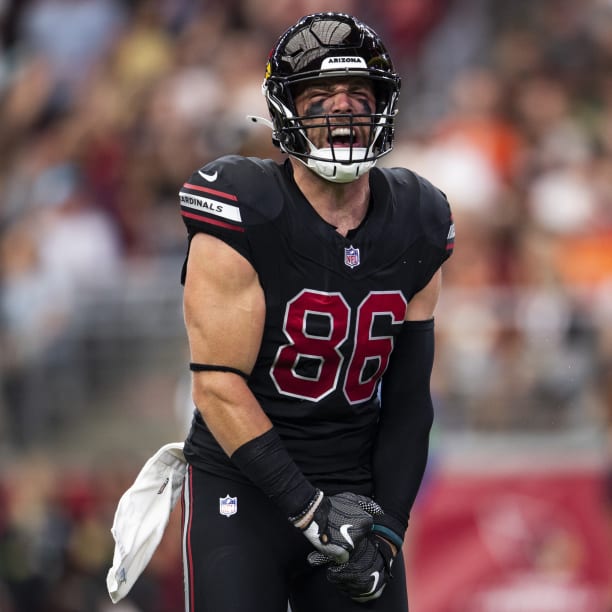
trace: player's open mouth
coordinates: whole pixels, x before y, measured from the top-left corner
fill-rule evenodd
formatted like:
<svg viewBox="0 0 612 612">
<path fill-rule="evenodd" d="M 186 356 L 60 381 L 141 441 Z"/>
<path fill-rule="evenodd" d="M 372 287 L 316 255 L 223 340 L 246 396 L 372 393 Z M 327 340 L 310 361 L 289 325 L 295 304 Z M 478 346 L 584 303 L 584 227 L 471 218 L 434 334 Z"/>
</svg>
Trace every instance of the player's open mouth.
<svg viewBox="0 0 612 612">
<path fill-rule="evenodd" d="M 328 145 L 336 147 L 359 147 L 358 137 L 355 131 L 349 127 L 337 127 L 331 129 L 328 139 Z"/>
</svg>

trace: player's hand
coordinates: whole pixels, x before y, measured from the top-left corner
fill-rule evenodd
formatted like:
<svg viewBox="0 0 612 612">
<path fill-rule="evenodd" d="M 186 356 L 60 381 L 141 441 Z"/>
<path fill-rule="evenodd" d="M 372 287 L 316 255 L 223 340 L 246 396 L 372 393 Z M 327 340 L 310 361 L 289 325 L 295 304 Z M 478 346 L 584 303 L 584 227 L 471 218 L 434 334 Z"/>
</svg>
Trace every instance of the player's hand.
<svg viewBox="0 0 612 612">
<path fill-rule="evenodd" d="M 301 518 L 293 521 L 294 525 L 303 531 L 305 536 L 319 552 L 334 563 L 341 564 L 348 562 L 350 554 L 363 539 L 370 533 L 373 521 L 373 516 L 383 514 L 382 509 L 370 498 L 349 492 L 327 496 L 318 490 L 318 497 L 308 512 Z"/>
<path fill-rule="evenodd" d="M 392 576 L 391 571 L 394 556 L 390 543 L 372 533 L 366 538 L 359 543 L 350 557 L 349 561 L 340 565 L 333 563 L 332 559 L 318 552 L 311 553 L 308 557 L 309 563 L 313 566 L 327 565 L 326 573 L 327 579 L 355 601 L 362 602 L 370 601 L 379 598 Z"/>
</svg>

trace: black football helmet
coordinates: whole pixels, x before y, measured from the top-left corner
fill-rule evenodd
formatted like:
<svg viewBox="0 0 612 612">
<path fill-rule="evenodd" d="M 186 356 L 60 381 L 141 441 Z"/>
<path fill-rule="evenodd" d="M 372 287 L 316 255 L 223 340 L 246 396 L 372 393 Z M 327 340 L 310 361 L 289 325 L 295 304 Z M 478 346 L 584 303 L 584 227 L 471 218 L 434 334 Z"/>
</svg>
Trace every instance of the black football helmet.
<svg viewBox="0 0 612 612">
<path fill-rule="evenodd" d="M 400 86 L 400 79 L 394 68 L 390 57 L 379 36 L 369 27 L 350 15 L 330 12 L 313 14 L 302 18 L 282 35 L 270 53 L 262 86 L 272 121 L 273 141 L 281 150 L 298 159 L 322 177 L 333 182 L 350 182 L 370 170 L 378 158 L 389 152 L 393 145 L 394 123 Z M 306 118 L 297 115 L 294 99 L 297 86 L 301 87 L 316 79 L 349 76 L 365 77 L 372 80 L 376 98 L 376 108 L 373 114 L 334 114 L 335 126 L 339 120 L 343 126 L 368 126 L 370 135 L 367 146 L 346 146 L 334 148 L 328 116 L 308 117 L 308 119 L 320 119 L 330 132 L 328 138 L 329 148 L 317 148 L 307 136 L 302 120 Z"/>
</svg>

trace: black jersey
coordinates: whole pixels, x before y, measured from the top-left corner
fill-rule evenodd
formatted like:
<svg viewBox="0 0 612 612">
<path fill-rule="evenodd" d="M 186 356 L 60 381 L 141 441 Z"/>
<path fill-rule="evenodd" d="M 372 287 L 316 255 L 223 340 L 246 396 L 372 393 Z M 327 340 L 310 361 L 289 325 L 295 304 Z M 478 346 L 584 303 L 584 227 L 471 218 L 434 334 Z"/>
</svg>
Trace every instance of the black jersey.
<svg viewBox="0 0 612 612">
<path fill-rule="evenodd" d="M 400 331 L 408 302 L 429 280 L 452 251 L 454 232 L 449 205 L 441 192 L 423 178 L 406 169 L 372 169 L 369 174 L 371 197 L 368 213 L 360 226 L 344 237 L 318 215 L 293 182 L 291 164 L 228 155 L 196 171 L 180 190 L 181 213 L 190 237 L 199 232 L 210 233 L 232 246 L 254 266 L 265 295 L 266 317 L 261 348 L 248 385 L 275 426 L 295 461 L 312 483 L 330 492 L 351 489 L 368 492 L 371 474 L 370 458 L 379 411 L 378 386 L 393 349 L 393 338 Z M 189 461 L 198 467 L 241 480 L 241 476 L 208 431 L 197 411 L 184 450 Z"/>
</svg>

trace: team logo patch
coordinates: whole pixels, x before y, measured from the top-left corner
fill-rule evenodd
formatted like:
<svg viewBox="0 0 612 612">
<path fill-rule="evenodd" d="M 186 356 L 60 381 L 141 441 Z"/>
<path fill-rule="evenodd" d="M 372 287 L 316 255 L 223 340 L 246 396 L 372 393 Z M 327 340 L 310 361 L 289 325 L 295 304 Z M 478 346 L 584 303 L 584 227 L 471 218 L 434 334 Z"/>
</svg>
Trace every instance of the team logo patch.
<svg viewBox="0 0 612 612">
<path fill-rule="evenodd" d="M 344 249 L 344 263 L 350 268 L 354 268 L 360 264 L 360 252 L 358 248 L 354 248 L 352 245 L 349 247 Z"/>
<path fill-rule="evenodd" d="M 237 497 L 230 497 L 228 493 L 225 498 L 219 498 L 219 510 L 220 514 L 224 516 L 229 517 L 237 513 Z"/>
</svg>

